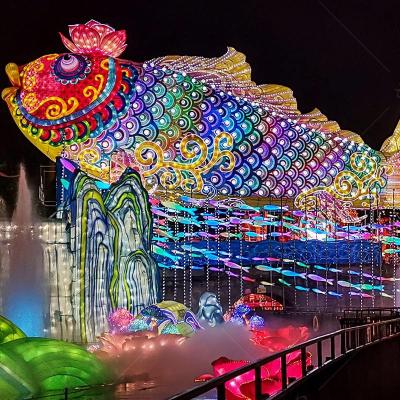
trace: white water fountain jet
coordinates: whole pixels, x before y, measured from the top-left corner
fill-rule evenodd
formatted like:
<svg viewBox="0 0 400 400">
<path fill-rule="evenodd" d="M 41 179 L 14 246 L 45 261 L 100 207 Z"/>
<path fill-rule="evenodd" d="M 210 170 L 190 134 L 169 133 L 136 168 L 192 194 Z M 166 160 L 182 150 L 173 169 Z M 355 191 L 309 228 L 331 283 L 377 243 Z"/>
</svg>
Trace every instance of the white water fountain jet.
<svg viewBox="0 0 400 400">
<path fill-rule="evenodd" d="M 7 213 L 6 204 L 3 198 L 1 196 L 0 198 L 0 220 L 3 220 L 7 218 Z"/>
<path fill-rule="evenodd" d="M 4 285 L 3 302 L 5 316 L 15 323 L 29 336 L 44 336 L 48 314 L 47 295 L 47 284 L 44 275 L 42 250 L 40 241 L 35 237 L 34 216 L 32 204 L 32 197 L 27 182 L 25 169 L 21 165 L 18 186 L 18 194 L 16 206 L 11 222 L 12 236 L 9 245 L 9 265 L 8 282 Z"/>
</svg>

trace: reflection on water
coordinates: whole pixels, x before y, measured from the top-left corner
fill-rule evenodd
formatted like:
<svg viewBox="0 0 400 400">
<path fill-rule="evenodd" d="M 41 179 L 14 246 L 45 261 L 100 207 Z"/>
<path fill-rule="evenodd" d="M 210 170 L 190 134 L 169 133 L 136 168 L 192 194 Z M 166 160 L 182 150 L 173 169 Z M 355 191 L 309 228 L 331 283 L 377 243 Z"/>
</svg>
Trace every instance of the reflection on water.
<svg viewBox="0 0 400 400">
<path fill-rule="evenodd" d="M 172 390 L 172 384 L 169 388 L 164 385 L 158 385 L 152 380 L 134 383 L 130 383 L 119 385 L 116 389 L 114 396 L 114 400 L 158 400 L 165 399 L 165 393 L 169 392 L 173 393 L 177 393 Z M 208 393 L 197 397 L 196 396 L 195 400 L 213 400 L 217 399 L 217 394 L 216 390 L 213 390 Z M 192 385 L 190 388 L 194 387 Z"/>
</svg>

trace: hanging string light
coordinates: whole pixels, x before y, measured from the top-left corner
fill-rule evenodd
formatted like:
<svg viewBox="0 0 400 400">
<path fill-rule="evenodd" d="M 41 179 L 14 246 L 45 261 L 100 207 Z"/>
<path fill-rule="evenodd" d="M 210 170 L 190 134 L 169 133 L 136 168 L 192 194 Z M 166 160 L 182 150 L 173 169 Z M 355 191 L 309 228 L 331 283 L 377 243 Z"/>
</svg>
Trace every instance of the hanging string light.
<svg viewBox="0 0 400 400">
<path fill-rule="evenodd" d="M 271 257 L 272 255 L 272 242 L 271 233 L 274 231 L 273 226 L 269 226 L 268 229 L 269 236 L 268 237 L 268 257 Z M 269 280 L 271 284 L 270 287 L 270 297 L 273 298 L 273 287 L 272 285 L 273 281 L 273 277 L 272 270 L 271 270 L 269 275 Z M 272 200 L 270 196 L 269 198 L 269 205 L 273 204 L 272 203 Z"/>
<path fill-rule="evenodd" d="M 165 268 L 162 268 L 162 300 L 164 301 L 166 298 L 166 276 L 167 272 Z M 169 198 L 168 197 L 168 193 L 166 188 L 165 190 L 165 199 Z M 159 218 L 158 214 L 157 217 L 158 218 Z M 159 224 L 158 226 L 160 226 Z"/>
<path fill-rule="evenodd" d="M 347 224 L 347 244 L 348 262 L 348 271 L 352 270 L 351 269 L 351 256 L 350 231 L 350 224 Z M 352 297 L 353 296 L 349 295 L 349 306 L 352 307 Z M 352 284 L 352 274 L 349 274 L 349 278 L 350 288 Z"/>
<path fill-rule="evenodd" d="M 306 206 L 305 211 L 305 254 L 309 255 L 308 254 L 308 231 L 309 225 L 307 208 Z M 309 309 L 309 292 L 307 289 L 306 296 L 306 308 Z M 308 204 L 307 194 L 306 193 L 305 199 L 305 203 Z M 308 290 L 308 284 L 309 286 L 308 280 L 306 280 L 306 286 Z"/>
<path fill-rule="evenodd" d="M 239 241 L 239 248 L 240 266 L 240 297 L 242 297 L 244 293 L 243 273 L 243 246 L 244 234 L 242 224 L 239 224 L 237 229 L 238 229 L 237 233 L 240 234 Z"/>
<path fill-rule="evenodd" d="M 192 214 L 190 214 L 189 234 L 188 237 L 190 241 L 190 247 L 189 268 L 189 307 L 191 310 L 192 306 L 192 301 L 193 281 L 193 246 L 192 248 L 193 242 L 193 225 Z M 192 200 L 193 196 L 192 187 L 191 188 L 190 197 Z"/>
<path fill-rule="evenodd" d="M 381 244 L 380 231 L 381 217 L 380 213 L 380 209 L 379 196 L 376 197 L 377 218 L 377 242 Z M 382 277 L 382 260 L 379 264 L 379 276 Z M 383 298 L 384 297 L 380 296 L 380 306 L 383 307 Z M 378 283 L 382 284 L 382 280 Z M 380 293 L 379 290 L 378 293 Z"/>
<path fill-rule="evenodd" d="M 292 238 L 291 243 L 291 258 L 293 261 L 292 265 L 293 269 L 293 270 L 296 274 L 296 261 L 295 263 L 296 257 L 296 243 L 295 245 L 296 241 L 294 238 Z M 297 308 L 297 292 L 295 289 L 294 294 L 294 303 Z M 295 276 L 294 284 L 296 285 L 296 278 Z"/>
<path fill-rule="evenodd" d="M 162 285 L 161 283 L 162 291 L 161 289 L 162 295 L 162 301 L 166 300 L 165 299 L 166 294 L 165 291 L 165 276 L 166 272 L 165 268 L 162 268 L 161 273 L 161 277 Z M 158 214 L 156 216 L 156 222 L 157 226 L 160 226 L 160 218 Z M 153 245 L 153 240 L 152 243 L 152 252 L 154 252 Z"/>
<path fill-rule="evenodd" d="M 186 271 L 188 266 L 187 259 L 188 257 L 189 259 L 193 256 L 191 250 L 189 255 L 187 255 L 186 249 L 183 253 L 183 303 L 186 307 Z M 186 234 L 188 230 L 187 224 L 183 224 L 184 228 L 183 231 L 184 235 L 182 241 L 183 239 L 183 243 L 185 243 L 187 238 Z M 184 218 L 188 218 L 188 214 L 186 211 L 183 213 L 184 217 Z"/>
<path fill-rule="evenodd" d="M 66 172 L 64 162 L 60 162 L 61 170 L 61 175 L 60 179 L 56 179 L 55 185 L 56 187 L 56 194 L 60 194 L 60 200 L 59 198 L 60 204 L 62 204 L 65 208 L 65 197 L 64 188 L 62 184 L 61 183 L 61 188 L 58 183 L 66 178 Z M 61 160 L 63 160 L 66 156 L 65 132 L 63 130 L 61 134 L 62 145 Z"/>
<path fill-rule="evenodd" d="M 210 261 L 208 257 L 206 257 L 206 290 L 209 291 L 210 289 Z M 206 246 L 208 253 L 210 250 L 209 230 L 209 229 L 207 224 L 205 225 L 206 239 Z M 207 197 L 205 204 L 205 210 L 206 214 L 209 214 L 209 200 Z"/>
<path fill-rule="evenodd" d="M 394 252 L 393 257 L 393 279 L 394 277 L 393 286 L 393 307 L 396 307 L 397 303 L 397 292 L 396 288 L 397 284 L 396 282 L 397 276 L 397 266 L 398 254 Z M 396 213 L 395 208 L 395 190 L 393 187 L 392 198 L 392 205 L 391 226 L 391 236 L 394 236 L 394 227 L 395 221 L 397 218 L 395 217 Z M 394 248 L 394 243 L 393 246 Z"/>
<path fill-rule="evenodd" d="M 216 227 L 217 245 L 217 298 L 220 303 L 221 301 L 221 283 L 220 264 L 220 260 L 221 256 L 220 249 L 220 228 L 219 223 Z M 214 217 L 217 218 L 218 212 L 218 204 L 214 209 Z"/>
<path fill-rule="evenodd" d="M 173 300 L 177 302 L 177 283 L 178 285 L 177 278 L 177 270 L 179 266 L 179 263 L 178 258 L 175 258 L 174 265 L 173 277 L 174 281 L 173 296 Z M 176 209 L 174 212 L 174 231 L 173 236 L 176 238 L 178 231 L 179 231 L 178 226 L 178 212 Z M 178 248 L 178 245 L 177 240 L 174 240 L 174 246 L 175 252 Z"/>
<path fill-rule="evenodd" d="M 329 254 L 328 249 L 328 236 L 329 232 L 328 225 L 328 207 L 327 200 L 328 199 L 324 198 L 324 222 L 325 226 L 324 228 L 326 232 L 325 237 L 324 250 L 325 248 L 325 277 L 326 281 L 325 286 L 325 309 L 329 308 L 328 307 L 328 269 L 330 266 Z"/>
<path fill-rule="evenodd" d="M 283 260 L 284 258 L 284 248 L 282 240 L 282 236 L 279 236 L 280 250 L 281 260 L 280 262 L 281 266 L 281 270 L 285 269 L 284 268 Z M 283 198 L 281 195 L 280 200 L 280 233 L 283 233 Z M 285 285 L 282 285 L 282 303 L 285 308 Z"/>
<path fill-rule="evenodd" d="M 338 282 L 339 278 L 338 271 L 338 261 L 339 251 L 338 246 L 339 242 L 337 238 L 337 219 L 336 202 L 334 198 L 334 222 L 335 220 L 334 227 L 335 247 L 335 265 L 336 273 L 335 271 L 336 277 L 336 292 L 339 293 L 339 287 Z M 337 298 L 337 302 L 339 302 L 339 298 Z"/>
<path fill-rule="evenodd" d="M 360 307 L 362 310 L 363 306 L 363 272 L 364 274 L 363 267 L 363 259 L 364 255 L 363 248 L 363 240 L 360 240 L 360 294 L 361 292 L 360 299 Z"/>
<path fill-rule="evenodd" d="M 232 304 L 231 299 L 231 269 L 228 265 L 227 271 L 228 273 L 228 306 L 230 310 L 230 308 Z M 230 230 L 231 229 L 227 228 L 228 235 L 227 240 L 228 252 L 230 258 L 231 256 L 231 237 Z M 229 210 L 228 208 L 226 215 L 226 224 L 229 225 L 230 217 Z"/>
<path fill-rule="evenodd" d="M 371 261 L 371 275 L 375 277 L 375 271 L 374 246 L 373 238 L 372 231 L 373 233 L 374 214 L 372 206 L 373 197 L 372 196 L 371 190 L 369 187 L 369 210 L 370 216 L 369 223 L 369 227 L 371 235 L 370 243 Z M 375 307 L 375 294 L 373 288 L 372 291 L 372 307 Z"/>
<path fill-rule="evenodd" d="M 317 228 L 318 222 L 318 198 L 316 194 L 314 204 L 315 204 L 314 213 L 314 227 Z M 317 310 L 319 307 L 319 294 L 317 291 L 316 296 Z M 327 282 L 325 282 L 325 289 L 327 292 Z M 315 282 L 317 283 L 317 289 L 319 289 L 319 282 Z"/>
</svg>

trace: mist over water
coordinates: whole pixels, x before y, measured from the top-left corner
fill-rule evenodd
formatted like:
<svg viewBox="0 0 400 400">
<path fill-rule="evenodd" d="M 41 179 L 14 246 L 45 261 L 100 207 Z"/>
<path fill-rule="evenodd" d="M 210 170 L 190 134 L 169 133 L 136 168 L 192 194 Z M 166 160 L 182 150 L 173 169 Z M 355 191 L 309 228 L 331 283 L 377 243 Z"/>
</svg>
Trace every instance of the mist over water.
<svg viewBox="0 0 400 400">
<path fill-rule="evenodd" d="M 222 356 L 237 360 L 255 360 L 269 354 L 266 350 L 255 346 L 250 340 L 251 335 L 247 328 L 230 324 L 225 324 L 212 328 L 208 327 L 204 330 L 199 331 L 180 345 L 163 346 L 161 347 L 157 344 L 149 350 L 140 348 L 132 351 L 127 351 L 119 354 L 118 357 L 105 360 L 106 364 L 114 371 L 121 381 L 136 382 L 132 387 L 132 398 L 140 400 L 161 400 L 194 386 L 194 379 L 205 373 L 213 373 L 212 362 Z M 116 399 L 125 399 L 125 393 L 120 396 L 116 395 Z"/>
<path fill-rule="evenodd" d="M 213 328 L 209 327 L 196 333 L 179 345 L 170 345 L 160 346 L 161 341 L 151 346 L 138 346 L 133 350 L 118 353 L 118 356 L 102 358 L 106 363 L 116 374 L 119 380 L 132 383 L 129 387 L 116 394 L 115 399 L 134 398 L 138 400 L 161 400 L 194 386 L 194 379 L 205 373 L 212 374 L 213 370 L 211 363 L 222 356 L 234 360 L 254 361 L 267 356 L 275 352 L 267 348 L 255 345 L 251 340 L 252 334 L 247 327 L 239 326 L 230 323 L 226 323 Z M 275 329 L 290 326 L 297 327 L 306 325 L 309 329 L 309 334 L 313 337 L 312 326 L 301 320 L 280 318 L 270 315 L 266 319 L 267 328 Z M 130 393 L 131 397 L 127 396 L 126 390 Z M 292 345 L 297 344 L 294 339 Z"/>
<path fill-rule="evenodd" d="M 3 300 L 5 316 L 17 325 L 29 336 L 44 336 L 45 322 L 47 315 L 46 286 L 43 268 L 43 259 L 41 243 L 35 236 L 34 225 L 35 221 L 32 204 L 32 196 L 27 183 L 25 168 L 21 165 L 18 186 L 18 194 L 16 206 L 11 222 L 13 233 L 9 246 L 9 266 L 8 281 L 4 286 Z"/>
</svg>

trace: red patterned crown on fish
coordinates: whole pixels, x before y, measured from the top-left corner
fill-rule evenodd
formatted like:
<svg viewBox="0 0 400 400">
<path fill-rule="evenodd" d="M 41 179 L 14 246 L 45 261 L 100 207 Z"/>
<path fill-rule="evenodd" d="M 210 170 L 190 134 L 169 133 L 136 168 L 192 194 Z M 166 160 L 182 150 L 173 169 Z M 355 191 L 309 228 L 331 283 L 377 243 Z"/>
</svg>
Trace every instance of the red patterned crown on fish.
<svg viewBox="0 0 400 400">
<path fill-rule="evenodd" d="M 64 35 L 60 33 L 61 38 L 63 43 L 71 52 L 83 54 L 98 55 L 102 55 L 114 57 L 118 57 L 126 49 L 126 30 L 120 30 L 117 31 L 108 25 L 100 23 L 94 20 L 91 20 L 84 24 L 69 25 L 69 32 L 71 40 L 67 39 Z"/>
</svg>

